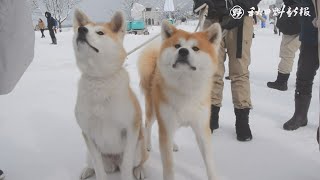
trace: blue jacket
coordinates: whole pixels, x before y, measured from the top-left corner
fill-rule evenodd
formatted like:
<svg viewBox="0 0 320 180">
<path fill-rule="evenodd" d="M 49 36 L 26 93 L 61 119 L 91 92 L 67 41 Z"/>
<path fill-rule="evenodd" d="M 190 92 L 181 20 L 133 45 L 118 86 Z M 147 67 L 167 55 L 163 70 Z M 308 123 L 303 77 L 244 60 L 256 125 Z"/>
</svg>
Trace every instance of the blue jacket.
<svg viewBox="0 0 320 180">
<path fill-rule="evenodd" d="M 318 29 L 313 26 L 312 22 L 315 17 L 315 10 L 313 5 L 312 0 L 293 0 L 301 6 L 304 7 L 309 7 L 310 15 L 312 16 L 302 16 L 300 20 L 301 26 L 300 41 L 303 43 L 314 45 L 316 45 L 318 42 Z"/>
</svg>

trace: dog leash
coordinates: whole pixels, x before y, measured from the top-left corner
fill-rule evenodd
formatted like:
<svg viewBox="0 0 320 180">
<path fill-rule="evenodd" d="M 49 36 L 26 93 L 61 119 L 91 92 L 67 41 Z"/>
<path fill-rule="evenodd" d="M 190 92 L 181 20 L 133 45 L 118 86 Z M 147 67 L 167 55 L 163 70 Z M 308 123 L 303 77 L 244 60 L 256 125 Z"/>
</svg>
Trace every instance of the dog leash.
<svg viewBox="0 0 320 180">
<path fill-rule="evenodd" d="M 206 15 L 207 17 L 208 11 L 208 6 L 205 2 L 204 4 L 195 10 L 196 13 L 200 11 L 200 15 L 198 24 L 194 32 L 198 32 L 197 31 L 199 28 L 199 26 L 201 31 L 203 29 L 203 25 L 205 20 Z M 133 49 L 127 53 L 127 57 L 131 55 L 133 53 L 141 48 L 151 42 L 155 39 L 158 38 L 161 34 L 162 33 L 158 33 L 158 34 L 148 40 L 140 45 Z"/>
</svg>

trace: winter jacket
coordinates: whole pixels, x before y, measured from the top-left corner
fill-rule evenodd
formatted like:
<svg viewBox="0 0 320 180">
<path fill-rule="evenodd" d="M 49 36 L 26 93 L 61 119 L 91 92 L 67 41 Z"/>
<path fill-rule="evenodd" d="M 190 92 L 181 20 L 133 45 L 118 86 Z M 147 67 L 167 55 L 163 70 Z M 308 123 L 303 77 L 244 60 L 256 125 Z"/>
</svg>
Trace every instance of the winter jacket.
<svg viewBox="0 0 320 180">
<path fill-rule="evenodd" d="M 51 15 L 51 13 L 47 12 L 46 11 L 45 15 L 47 19 L 47 26 L 49 30 L 52 30 L 55 25 L 56 25 L 56 21 Z"/>
<path fill-rule="evenodd" d="M 300 41 L 303 43 L 311 44 L 316 45 L 318 42 L 318 29 L 313 26 L 312 22 L 315 17 L 315 10 L 313 5 L 312 0 L 293 0 L 301 6 L 305 7 L 309 7 L 310 15 L 312 16 L 302 16 L 300 19 L 301 26 Z"/>
<path fill-rule="evenodd" d="M 295 35 L 300 33 L 301 31 L 300 19 L 299 15 L 289 17 L 287 13 L 282 13 L 281 18 L 279 14 L 278 19 L 276 25 L 280 32 L 281 32 L 286 35 Z M 284 0 L 285 9 L 283 10 L 286 12 L 291 8 L 291 10 L 294 10 L 295 8 L 299 8 L 299 4 L 295 3 L 294 0 Z M 282 6 L 281 9 L 283 8 Z"/>
<path fill-rule="evenodd" d="M 43 21 L 42 21 L 38 23 L 39 29 L 45 29 L 45 25 Z"/>
<path fill-rule="evenodd" d="M 10 1 L 0 1 L 0 94 L 6 94 L 10 92 L 15 86 L 18 81 L 21 77 L 32 60 L 34 55 L 34 39 L 35 33 L 34 33 L 30 9 L 28 6 L 26 1 L 16 0 L 12 0 Z"/>
<path fill-rule="evenodd" d="M 291 6 L 297 3 L 294 2 L 294 0 L 283 0 L 284 4 L 287 6 Z"/>
</svg>

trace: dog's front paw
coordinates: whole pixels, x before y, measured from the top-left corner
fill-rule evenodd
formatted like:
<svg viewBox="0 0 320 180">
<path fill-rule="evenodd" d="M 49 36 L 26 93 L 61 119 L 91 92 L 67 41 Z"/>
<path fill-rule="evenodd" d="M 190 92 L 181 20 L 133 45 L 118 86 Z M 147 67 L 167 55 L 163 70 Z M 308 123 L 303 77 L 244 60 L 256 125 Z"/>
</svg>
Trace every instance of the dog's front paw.
<svg viewBox="0 0 320 180">
<path fill-rule="evenodd" d="M 89 178 L 93 176 L 95 173 L 94 169 L 87 167 L 85 168 L 84 168 L 80 176 L 80 180 L 84 180 Z"/>
<path fill-rule="evenodd" d="M 173 145 L 173 150 L 174 152 L 178 152 L 179 151 L 179 147 L 175 142 Z"/>
<path fill-rule="evenodd" d="M 146 178 L 144 170 L 145 169 L 141 166 L 137 166 L 139 167 L 135 167 L 133 171 L 133 173 L 136 179 L 138 180 L 142 180 Z"/>
</svg>

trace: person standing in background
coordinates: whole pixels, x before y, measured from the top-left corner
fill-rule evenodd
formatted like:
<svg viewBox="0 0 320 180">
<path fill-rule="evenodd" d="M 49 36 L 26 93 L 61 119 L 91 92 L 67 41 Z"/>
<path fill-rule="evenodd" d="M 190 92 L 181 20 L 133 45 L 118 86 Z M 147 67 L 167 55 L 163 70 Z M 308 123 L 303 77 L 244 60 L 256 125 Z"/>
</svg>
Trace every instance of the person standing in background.
<svg viewBox="0 0 320 180">
<path fill-rule="evenodd" d="M 228 55 L 229 59 L 229 75 L 231 82 L 231 87 L 235 118 L 235 128 L 238 141 L 249 141 L 253 138 L 249 123 L 249 115 L 252 107 L 251 98 L 249 74 L 249 67 L 251 60 L 251 48 L 253 33 L 253 26 L 254 22 L 252 17 L 249 16 L 248 12 L 253 6 L 256 10 L 260 0 L 232 0 L 233 5 L 229 4 L 224 0 L 194 0 L 195 5 L 194 10 L 205 3 L 209 6 L 208 15 L 204 23 L 204 30 L 214 23 L 220 23 L 221 27 L 226 33 L 221 42 L 219 51 L 217 72 L 215 74 L 213 78 L 213 83 L 211 101 L 211 108 L 210 127 L 211 131 L 219 128 L 219 114 L 222 103 L 224 83 L 225 65 L 226 56 Z M 239 5 L 244 11 L 244 13 L 240 20 L 235 20 L 234 17 L 230 16 L 230 9 L 236 5 Z"/>
<path fill-rule="evenodd" d="M 307 125 L 308 121 L 307 116 L 312 96 L 312 90 L 314 78 L 319 67 L 318 44 L 318 29 L 314 27 L 313 23 L 312 23 L 315 17 L 315 9 L 313 5 L 312 0 L 294 0 L 297 4 L 310 9 L 309 10 L 310 16 L 302 16 L 300 20 L 301 28 L 300 39 L 301 43 L 300 54 L 298 62 L 298 68 L 296 76 L 295 104 L 295 111 L 291 119 L 284 123 L 283 128 L 286 130 L 295 130 L 299 128 Z"/>
<path fill-rule="evenodd" d="M 266 22 L 265 21 L 261 21 L 261 28 L 266 28 Z M 266 17 L 265 11 L 262 12 L 262 17 L 265 19 L 267 19 L 267 15 Z"/>
<path fill-rule="evenodd" d="M 282 32 L 282 39 L 280 47 L 280 52 L 279 57 L 281 58 L 280 62 L 278 66 L 278 73 L 276 81 L 272 82 L 268 82 L 267 85 L 269 88 L 276 89 L 282 91 L 286 91 L 288 88 L 287 84 L 290 74 L 292 71 L 295 55 L 295 53 L 299 50 L 301 43 L 299 40 L 299 34 L 301 29 L 299 19 L 301 18 L 297 16 L 293 17 L 289 17 L 285 12 L 280 19 L 276 22 L 280 32 Z M 284 0 L 285 9 L 288 10 L 288 8 L 294 9 L 298 5 L 292 0 Z"/>
<path fill-rule="evenodd" d="M 52 44 L 56 44 L 55 45 L 57 44 L 57 40 L 55 36 L 54 30 L 55 24 L 55 20 L 51 15 L 51 13 L 47 12 L 46 11 L 45 15 L 47 19 L 47 24 L 48 24 L 47 26 L 52 40 Z"/>
<path fill-rule="evenodd" d="M 11 92 L 29 65 L 32 61 L 34 56 L 34 51 L 35 35 L 33 27 L 30 9 L 27 2 L 19 0 L 3 1 L 0 0 L 0 57 L 0 95 L 7 94 Z M 2 170 L 0 170 L 0 180 L 4 180 L 5 176 Z M 15 155 L 9 155 L 13 157 Z"/>
<path fill-rule="evenodd" d="M 42 19 L 40 17 L 38 24 L 38 26 L 42 34 L 41 38 L 45 38 L 44 32 L 45 28 L 45 25 Z"/>
</svg>

